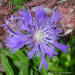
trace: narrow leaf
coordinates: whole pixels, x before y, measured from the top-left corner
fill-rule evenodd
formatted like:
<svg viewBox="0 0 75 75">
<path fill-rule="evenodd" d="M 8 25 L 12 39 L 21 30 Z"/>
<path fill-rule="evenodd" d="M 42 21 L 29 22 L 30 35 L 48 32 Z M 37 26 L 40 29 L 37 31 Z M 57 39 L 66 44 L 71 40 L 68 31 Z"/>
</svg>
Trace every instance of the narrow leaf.
<svg viewBox="0 0 75 75">
<path fill-rule="evenodd" d="M 14 73 L 11 67 L 11 65 L 10 65 L 8 60 L 5 55 L 1 53 L 1 60 L 2 66 L 4 70 L 6 73 L 6 75 L 14 75 Z"/>
</svg>

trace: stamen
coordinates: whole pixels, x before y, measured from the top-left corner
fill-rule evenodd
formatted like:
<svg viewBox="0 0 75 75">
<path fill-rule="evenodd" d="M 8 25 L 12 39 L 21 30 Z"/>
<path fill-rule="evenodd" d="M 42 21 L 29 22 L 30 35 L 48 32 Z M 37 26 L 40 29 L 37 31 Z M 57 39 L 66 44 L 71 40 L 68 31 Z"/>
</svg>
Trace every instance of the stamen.
<svg viewBox="0 0 75 75">
<path fill-rule="evenodd" d="M 44 39 L 45 35 L 45 33 L 39 30 L 35 32 L 34 37 L 37 42 L 40 41 L 42 41 Z"/>
</svg>

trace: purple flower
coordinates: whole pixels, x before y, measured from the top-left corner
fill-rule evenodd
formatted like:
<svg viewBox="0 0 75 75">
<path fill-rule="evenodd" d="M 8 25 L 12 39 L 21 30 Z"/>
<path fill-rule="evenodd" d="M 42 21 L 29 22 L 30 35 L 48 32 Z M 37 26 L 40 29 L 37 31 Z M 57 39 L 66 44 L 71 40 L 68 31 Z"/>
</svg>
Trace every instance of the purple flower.
<svg viewBox="0 0 75 75">
<path fill-rule="evenodd" d="M 61 14 L 62 16 L 61 12 L 60 14 L 58 10 L 54 11 L 52 17 L 50 17 L 47 15 L 46 14 L 44 11 L 44 7 L 36 7 L 35 10 L 35 17 L 32 16 L 30 12 L 29 8 L 27 8 L 28 10 L 23 9 L 23 11 L 19 11 L 20 16 L 18 16 L 15 18 L 19 20 L 19 21 L 15 23 L 13 23 L 15 27 L 16 27 L 20 30 L 15 30 L 14 32 L 10 31 L 9 34 L 13 36 L 11 37 L 7 37 L 8 40 L 6 42 L 6 47 L 7 45 L 12 52 L 10 53 L 14 53 L 17 50 L 21 48 L 25 45 L 26 45 L 30 48 L 32 48 L 32 50 L 26 55 L 28 55 L 30 59 L 35 55 L 38 57 L 42 56 L 41 57 L 41 60 L 39 68 L 39 70 L 41 69 L 43 62 L 46 70 L 47 70 L 48 65 L 45 57 L 46 57 L 47 54 L 49 57 L 49 58 L 53 57 L 58 54 L 55 49 L 57 48 L 65 53 L 69 52 L 67 48 L 69 48 L 69 47 L 65 45 L 58 42 L 59 36 L 63 36 L 60 34 L 62 31 L 63 30 L 59 30 L 58 26 L 59 26 L 58 22 L 61 18 Z M 27 33 L 22 33 L 25 31 Z M 12 21 L 11 22 L 12 24 Z M 12 31 L 12 28 L 11 29 Z"/>
</svg>

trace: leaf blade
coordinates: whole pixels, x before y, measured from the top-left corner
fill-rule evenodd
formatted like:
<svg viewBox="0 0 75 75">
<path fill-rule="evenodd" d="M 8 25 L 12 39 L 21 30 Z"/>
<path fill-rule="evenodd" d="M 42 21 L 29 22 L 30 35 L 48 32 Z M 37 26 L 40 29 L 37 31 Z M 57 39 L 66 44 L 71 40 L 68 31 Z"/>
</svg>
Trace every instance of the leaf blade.
<svg viewBox="0 0 75 75">
<path fill-rule="evenodd" d="M 2 66 L 4 70 L 6 73 L 6 75 L 14 75 L 14 73 L 10 65 L 8 60 L 5 55 L 1 53 L 1 60 Z"/>
</svg>

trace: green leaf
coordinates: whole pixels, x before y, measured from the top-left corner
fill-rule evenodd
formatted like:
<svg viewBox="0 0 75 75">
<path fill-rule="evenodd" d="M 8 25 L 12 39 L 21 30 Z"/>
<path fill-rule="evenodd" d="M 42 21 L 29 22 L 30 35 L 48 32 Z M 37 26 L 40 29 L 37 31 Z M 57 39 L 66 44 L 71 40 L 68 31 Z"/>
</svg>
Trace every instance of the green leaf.
<svg viewBox="0 0 75 75">
<path fill-rule="evenodd" d="M 45 68 L 43 63 L 41 70 L 42 75 L 48 75 L 47 70 L 46 72 Z"/>
<path fill-rule="evenodd" d="M 48 65 L 48 69 L 46 70 L 51 71 L 49 70 L 56 72 L 62 71 L 61 72 L 65 70 L 60 66 L 59 65 L 59 60 L 56 56 L 55 58 L 57 59 L 52 59 L 52 61 L 48 61 L 49 58 L 47 56 Z"/>
<path fill-rule="evenodd" d="M 8 48 L 7 50 L 3 50 L 4 53 L 5 51 L 5 54 L 9 56 L 13 61 L 16 67 L 20 70 L 19 75 L 28 75 L 28 69 L 29 63 L 29 59 L 21 50 L 17 50 L 15 53 L 11 54 L 9 50 L 8 52 Z"/>
<path fill-rule="evenodd" d="M 18 9 L 22 6 L 16 6 L 15 9 L 14 7 L 10 13 L 12 14 L 16 11 L 18 11 Z"/>
<path fill-rule="evenodd" d="M 11 0 L 11 5 L 17 5 L 15 6 L 19 5 L 22 5 L 30 0 Z"/>
<path fill-rule="evenodd" d="M 37 66 L 41 63 L 40 62 L 41 58 L 40 57 L 36 58 L 38 57 L 36 56 L 33 57 L 33 61 L 36 67 Z M 37 61 L 38 61 L 38 62 L 37 63 Z"/>
<path fill-rule="evenodd" d="M 51 63 L 47 63 L 49 64 L 48 69 L 49 70 L 51 70 L 57 72 L 61 71 L 61 72 L 65 70 L 61 67 L 57 65 L 54 65 L 54 64 L 50 62 Z"/>
<path fill-rule="evenodd" d="M 75 57 L 75 36 L 72 36 L 71 41 L 71 47 L 72 53 L 71 51 L 72 55 L 73 56 Z"/>
<path fill-rule="evenodd" d="M 3 75 L 3 73 L 0 73 L 0 75 Z"/>
<path fill-rule="evenodd" d="M 38 71 L 34 70 L 34 75 L 39 75 Z"/>
<path fill-rule="evenodd" d="M 34 69 L 30 68 L 29 69 L 28 75 L 33 75 L 33 70 Z M 36 75 L 35 73 L 34 75 Z"/>
<path fill-rule="evenodd" d="M 59 74 L 55 74 L 51 72 L 48 72 L 48 75 L 57 75 Z"/>
<path fill-rule="evenodd" d="M 28 75 L 28 70 L 29 60 L 27 59 L 25 59 L 25 61 L 20 68 L 20 70 L 19 75 Z"/>
<path fill-rule="evenodd" d="M 25 63 L 29 64 L 29 60 L 27 56 L 20 50 L 18 50 L 12 54 L 11 53 L 8 49 L 2 51 L 6 53 L 5 54 L 9 56 L 9 57 L 13 59 L 14 64 L 19 68 L 21 68 L 21 65 Z"/>
<path fill-rule="evenodd" d="M 6 73 L 6 75 L 14 75 L 14 73 L 10 65 L 8 60 L 5 55 L 1 53 L 1 60 L 2 66 L 4 70 Z"/>
</svg>

